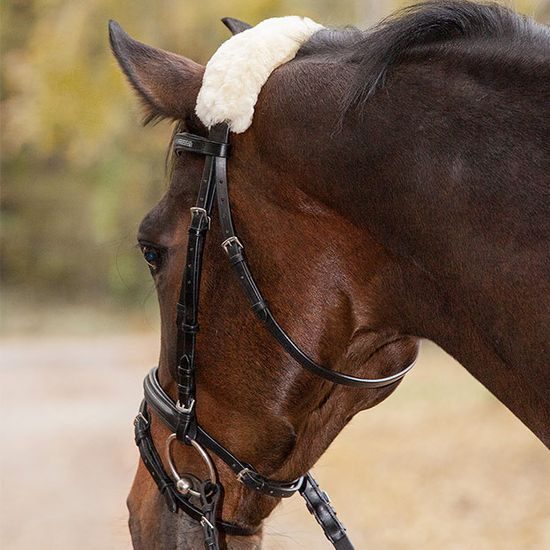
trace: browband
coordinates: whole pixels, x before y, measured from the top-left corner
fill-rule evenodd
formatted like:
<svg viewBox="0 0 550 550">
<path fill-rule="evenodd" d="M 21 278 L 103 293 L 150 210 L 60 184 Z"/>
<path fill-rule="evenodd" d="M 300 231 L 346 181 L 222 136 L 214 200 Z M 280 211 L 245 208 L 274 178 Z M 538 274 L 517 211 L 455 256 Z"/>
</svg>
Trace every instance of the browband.
<svg viewBox="0 0 550 550">
<path fill-rule="evenodd" d="M 173 148 L 176 154 L 180 154 L 184 150 L 205 155 L 219 157 L 228 157 L 230 147 L 229 143 L 212 141 L 206 138 L 185 132 L 175 134 L 173 142 Z"/>
</svg>

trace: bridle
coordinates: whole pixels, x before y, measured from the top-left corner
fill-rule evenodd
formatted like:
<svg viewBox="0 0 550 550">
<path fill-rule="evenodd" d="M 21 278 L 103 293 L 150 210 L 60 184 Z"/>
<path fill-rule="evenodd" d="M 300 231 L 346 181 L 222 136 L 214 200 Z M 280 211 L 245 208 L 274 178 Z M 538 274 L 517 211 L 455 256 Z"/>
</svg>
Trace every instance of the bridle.
<svg viewBox="0 0 550 550">
<path fill-rule="evenodd" d="M 370 389 L 389 386 L 399 381 L 413 368 L 415 361 L 396 374 L 380 379 L 365 379 L 330 370 L 316 363 L 297 346 L 276 321 L 256 284 L 246 261 L 243 246 L 237 236 L 233 225 L 228 191 L 226 166 L 230 148 L 228 124 L 222 123 L 212 127 L 207 138 L 188 133 L 175 134 L 173 146 L 176 154 L 186 151 L 206 156 L 196 205 L 191 208 L 191 219 L 188 235 L 186 263 L 177 306 L 177 365 L 176 378 L 178 399 L 175 403 L 160 385 L 156 367 L 144 379 L 144 398 L 135 421 L 135 439 L 144 463 L 165 499 L 170 510 L 175 513 L 181 510 L 202 524 L 206 550 L 217 550 L 219 546 L 219 532 L 241 536 L 252 535 L 254 531 L 222 520 L 217 517 L 217 510 L 222 488 L 209 453 L 213 453 L 234 472 L 238 480 L 249 489 L 277 498 L 289 497 L 298 492 L 304 497 L 307 507 L 321 526 L 326 536 L 337 550 L 353 550 L 352 545 L 327 496 L 309 473 L 291 481 L 276 481 L 263 476 L 251 465 L 241 461 L 199 426 L 195 412 L 195 382 L 196 336 L 198 332 L 198 307 L 203 253 L 206 235 L 211 223 L 210 217 L 216 196 L 223 240 L 221 244 L 256 315 L 284 350 L 302 366 L 314 374 L 337 384 Z M 208 479 L 201 480 L 189 474 L 180 477 L 172 458 L 172 445 L 177 441 L 194 448 L 205 464 L 209 473 Z M 166 441 L 165 456 L 170 474 L 166 472 L 151 435 L 149 406 L 172 432 Z"/>
</svg>

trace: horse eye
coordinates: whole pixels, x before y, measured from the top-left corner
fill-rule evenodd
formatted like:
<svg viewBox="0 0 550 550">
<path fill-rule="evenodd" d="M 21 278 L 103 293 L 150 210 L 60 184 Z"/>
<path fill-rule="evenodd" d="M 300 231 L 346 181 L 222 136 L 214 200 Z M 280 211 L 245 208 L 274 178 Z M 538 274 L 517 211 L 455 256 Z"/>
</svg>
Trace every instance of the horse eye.
<svg viewBox="0 0 550 550">
<path fill-rule="evenodd" d="M 146 262 L 152 271 L 156 271 L 160 268 L 162 261 L 162 255 L 161 251 L 151 246 L 142 244 L 140 246 L 144 258 Z"/>
</svg>

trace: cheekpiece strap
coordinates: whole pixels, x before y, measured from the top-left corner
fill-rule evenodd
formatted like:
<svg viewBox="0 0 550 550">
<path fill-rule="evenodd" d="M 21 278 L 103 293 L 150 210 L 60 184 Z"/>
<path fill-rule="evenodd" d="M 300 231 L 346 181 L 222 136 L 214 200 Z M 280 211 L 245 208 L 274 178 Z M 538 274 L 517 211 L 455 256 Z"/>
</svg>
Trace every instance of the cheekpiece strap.
<svg viewBox="0 0 550 550">
<path fill-rule="evenodd" d="M 196 337 L 199 330 L 198 316 L 199 294 L 204 246 L 207 232 L 210 226 L 210 216 L 215 193 L 215 162 L 227 155 L 229 150 L 227 125 L 220 124 L 215 126 L 210 130 L 208 138 L 185 132 L 176 134 L 174 138 L 174 151 L 178 154 L 185 151 L 206 155 L 205 163 L 196 204 L 191 209 L 191 219 L 188 231 L 188 238 L 185 268 L 178 301 L 176 318 L 177 326 L 176 352 L 177 356 L 177 387 L 178 391 L 176 436 L 180 442 L 188 444 L 196 438 L 197 426 L 195 408 L 195 359 Z"/>
<path fill-rule="evenodd" d="M 173 147 L 176 154 L 181 154 L 181 152 L 185 151 L 216 157 L 229 157 L 230 144 L 216 141 L 193 134 L 185 132 L 182 133 L 178 133 L 174 136 Z"/>
</svg>

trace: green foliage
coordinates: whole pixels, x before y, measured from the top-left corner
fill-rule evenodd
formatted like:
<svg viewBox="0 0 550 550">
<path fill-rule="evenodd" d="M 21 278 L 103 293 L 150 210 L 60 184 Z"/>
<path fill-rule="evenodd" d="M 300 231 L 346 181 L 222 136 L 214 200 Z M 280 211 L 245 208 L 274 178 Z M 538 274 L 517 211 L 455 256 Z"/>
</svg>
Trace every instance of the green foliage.
<svg viewBox="0 0 550 550">
<path fill-rule="evenodd" d="M 144 130 L 139 127 L 139 109 L 107 46 L 107 20 L 117 19 L 131 35 L 152 45 L 184 54 L 204 63 L 229 33 L 218 19 L 227 15 L 255 23 L 267 17 L 288 14 L 303 14 L 328 24 L 363 23 L 382 6 L 384 16 L 403 3 L 395 0 L 386 3 L 352 0 L 204 0 L 200 2 L 165 0 L 121 0 L 115 3 L 105 0 L 13 0 L 1 3 L 2 39 L 2 73 L 0 94 L 2 114 L 2 171 L 3 275 L 5 284 L 24 292 L 84 301 L 106 298 L 119 303 L 139 303 L 150 294 L 151 284 L 133 240 L 139 220 L 159 199 L 165 186 L 164 155 L 170 132 L 166 124 Z M 524 0 L 520 7 L 529 12 L 537 6 Z"/>
</svg>

